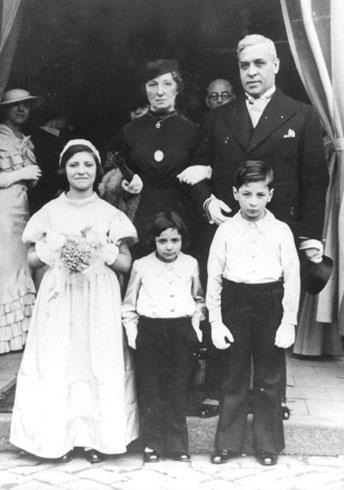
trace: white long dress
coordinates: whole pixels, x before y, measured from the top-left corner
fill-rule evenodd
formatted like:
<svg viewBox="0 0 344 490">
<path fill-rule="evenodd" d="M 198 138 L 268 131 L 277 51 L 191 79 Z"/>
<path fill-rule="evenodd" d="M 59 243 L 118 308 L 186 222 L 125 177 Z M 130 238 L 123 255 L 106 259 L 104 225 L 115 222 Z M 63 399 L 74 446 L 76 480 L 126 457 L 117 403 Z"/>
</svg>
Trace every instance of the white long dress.
<svg viewBox="0 0 344 490">
<path fill-rule="evenodd" d="M 82 273 L 82 279 L 72 280 L 61 273 L 61 267 L 49 267 L 42 280 L 32 318 L 26 346 L 18 376 L 10 439 L 11 443 L 33 454 L 47 458 L 57 458 L 76 446 L 90 447 L 107 454 L 124 453 L 129 442 L 138 437 L 138 420 L 133 371 L 129 356 L 124 344 L 121 322 L 121 298 L 119 285 L 116 274 L 101 261 L 87 275 Z M 52 233 L 57 236 L 92 227 L 112 241 L 136 240 L 136 232 L 131 222 L 123 213 L 101 199 L 95 194 L 83 200 L 72 200 L 64 194 L 48 203 L 29 220 L 23 235 L 24 242 L 35 242 Z"/>
</svg>

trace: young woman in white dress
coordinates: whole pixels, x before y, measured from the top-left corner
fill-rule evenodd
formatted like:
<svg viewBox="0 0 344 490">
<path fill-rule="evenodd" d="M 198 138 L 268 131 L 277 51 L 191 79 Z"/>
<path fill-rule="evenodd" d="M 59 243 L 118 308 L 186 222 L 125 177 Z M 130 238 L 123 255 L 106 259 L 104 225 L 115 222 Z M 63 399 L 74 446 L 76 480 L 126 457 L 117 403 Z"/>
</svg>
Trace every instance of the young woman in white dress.
<svg viewBox="0 0 344 490">
<path fill-rule="evenodd" d="M 59 458 L 65 462 L 71 459 L 75 447 L 81 447 L 85 457 L 92 463 L 100 462 L 106 454 L 125 453 L 127 444 L 138 436 L 138 423 L 133 371 L 123 340 L 121 321 L 121 293 L 116 273 L 128 272 L 132 259 L 127 245 L 136 240 L 136 229 L 122 212 L 99 198 L 93 189 L 101 177 L 101 164 L 98 150 L 88 140 L 71 140 L 63 149 L 60 159 L 60 167 L 68 182 L 68 190 L 44 206 L 29 220 L 23 234 L 24 242 L 32 244 L 29 253 L 29 262 L 32 267 L 49 266 L 42 280 L 32 318 L 26 347 L 18 376 L 15 402 L 12 420 L 10 441 L 15 445 L 42 458 Z"/>
</svg>

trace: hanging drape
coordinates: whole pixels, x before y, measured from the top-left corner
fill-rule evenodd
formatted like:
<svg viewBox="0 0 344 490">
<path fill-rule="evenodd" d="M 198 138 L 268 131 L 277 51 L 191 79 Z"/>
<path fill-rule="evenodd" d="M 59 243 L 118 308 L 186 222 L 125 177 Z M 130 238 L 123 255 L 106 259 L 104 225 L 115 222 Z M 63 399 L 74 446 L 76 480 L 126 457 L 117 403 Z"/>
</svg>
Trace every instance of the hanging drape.
<svg viewBox="0 0 344 490">
<path fill-rule="evenodd" d="M 0 45 L 0 97 L 1 97 L 6 87 L 11 69 L 19 32 L 21 23 L 22 11 L 21 4 L 23 0 L 1 0 L 1 22 Z"/>
<path fill-rule="evenodd" d="M 329 282 L 323 291 L 315 298 L 306 294 L 302 305 L 297 338 L 293 352 L 308 355 L 318 355 L 323 353 L 342 354 L 342 345 L 340 335 L 344 335 L 344 309 L 343 305 L 344 285 L 344 209 L 343 202 L 344 180 L 344 43 L 344 0 L 281 0 L 281 6 L 289 43 L 297 69 L 310 99 L 320 116 L 324 129 L 324 140 L 327 156 L 330 180 L 327 196 L 324 230 L 325 253 L 334 259 L 334 271 Z"/>
</svg>

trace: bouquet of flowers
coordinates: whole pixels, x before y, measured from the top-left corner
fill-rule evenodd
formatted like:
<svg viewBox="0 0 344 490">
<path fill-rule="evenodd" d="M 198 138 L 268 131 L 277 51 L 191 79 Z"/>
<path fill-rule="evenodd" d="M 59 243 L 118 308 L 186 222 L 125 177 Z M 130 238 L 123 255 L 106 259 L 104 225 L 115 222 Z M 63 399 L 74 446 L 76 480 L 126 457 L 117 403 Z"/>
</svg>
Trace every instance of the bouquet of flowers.
<svg viewBox="0 0 344 490">
<path fill-rule="evenodd" d="M 59 256 L 60 260 L 71 273 L 81 273 L 86 271 L 99 257 L 99 255 L 102 244 L 97 237 L 97 234 L 92 229 L 92 227 L 87 227 L 77 233 L 66 235 L 63 243 L 59 251 Z"/>
</svg>

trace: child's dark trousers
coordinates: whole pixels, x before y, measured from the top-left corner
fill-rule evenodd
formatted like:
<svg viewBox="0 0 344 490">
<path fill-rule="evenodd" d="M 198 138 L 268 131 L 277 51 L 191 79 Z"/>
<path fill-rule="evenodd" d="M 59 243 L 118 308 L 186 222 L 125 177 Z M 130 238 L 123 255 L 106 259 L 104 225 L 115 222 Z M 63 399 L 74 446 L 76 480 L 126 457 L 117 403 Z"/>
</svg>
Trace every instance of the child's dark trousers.
<svg viewBox="0 0 344 490">
<path fill-rule="evenodd" d="M 278 454 L 284 447 L 284 436 L 281 406 L 282 398 L 282 385 L 285 357 L 285 350 L 275 346 L 275 335 L 282 318 L 283 283 L 279 282 L 260 284 L 252 284 L 236 283 L 223 279 L 222 302 L 222 315 L 223 323 L 228 326 L 234 338 L 234 342 L 229 349 L 221 352 L 227 363 L 227 372 L 221 389 L 220 414 L 215 443 L 215 450 L 228 450 L 241 454 L 243 450 L 246 431 L 248 398 L 252 357 L 254 372 L 253 433 L 253 451 L 257 454 L 264 452 Z"/>
<path fill-rule="evenodd" d="M 188 436 L 186 419 L 187 405 L 187 390 L 190 373 L 197 350 L 197 337 L 192 327 L 190 318 L 156 319 L 140 317 L 136 344 L 137 348 L 136 368 L 137 372 L 140 415 L 140 431 L 143 444 L 162 453 L 170 454 L 175 453 L 188 453 Z"/>
</svg>

